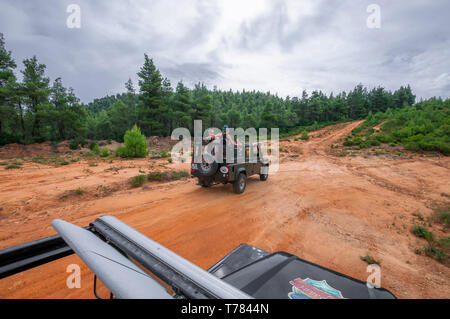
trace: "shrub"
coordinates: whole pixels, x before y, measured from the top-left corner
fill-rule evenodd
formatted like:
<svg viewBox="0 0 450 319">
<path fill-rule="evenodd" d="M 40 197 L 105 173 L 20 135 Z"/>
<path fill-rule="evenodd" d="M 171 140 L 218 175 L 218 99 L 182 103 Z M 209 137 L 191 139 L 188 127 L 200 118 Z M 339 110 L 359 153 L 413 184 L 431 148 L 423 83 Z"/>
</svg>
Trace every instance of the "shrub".
<svg viewBox="0 0 450 319">
<path fill-rule="evenodd" d="M 168 158 L 168 162 L 171 163 L 173 162 L 172 158 Z"/>
<path fill-rule="evenodd" d="M 75 191 L 76 194 L 78 195 L 82 195 L 84 192 L 79 186 Z"/>
<path fill-rule="evenodd" d="M 12 163 L 8 165 L 4 168 L 7 169 L 20 169 L 21 167 L 21 163 L 20 165 L 16 163 Z"/>
<path fill-rule="evenodd" d="M 91 149 L 92 153 L 96 155 L 99 155 L 100 153 L 100 149 L 98 145 L 96 143 Z"/>
<path fill-rule="evenodd" d="M 73 150 L 74 150 L 78 149 L 79 145 L 79 141 L 77 140 L 72 140 L 69 145 L 69 148 Z"/>
<path fill-rule="evenodd" d="M 117 155 L 121 157 L 128 158 L 133 158 L 146 157 L 148 154 L 147 148 L 149 143 L 146 141 L 146 137 L 142 134 L 139 128 L 135 125 L 131 130 L 127 130 L 125 134 L 124 139 L 125 147 L 119 147 L 117 151 Z"/>
<path fill-rule="evenodd" d="M 93 151 L 96 149 L 98 149 L 98 145 L 94 142 L 91 142 L 89 145 L 89 149 Z"/>
<path fill-rule="evenodd" d="M 425 254 L 430 257 L 434 258 L 438 261 L 441 262 L 445 262 L 448 258 L 448 256 L 443 250 L 435 248 L 434 246 L 430 245 L 424 249 Z"/>
<path fill-rule="evenodd" d="M 61 160 L 57 163 L 60 165 L 69 165 L 69 162 L 64 159 Z"/>
<path fill-rule="evenodd" d="M 106 157 L 110 155 L 110 153 L 108 149 L 107 148 L 103 148 L 99 150 L 99 153 L 101 157 Z"/>
<path fill-rule="evenodd" d="M 38 155 L 33 157 L 32 157 L 31 161 L 34 163 L 45 164 L 47 164 L 49 160 L 43 156 L 42 155 Z"/>
<path fill-rule="evenodd" d="M 370 265 L 375 264 L 380 265 L 380 262 L 376 260 L 368 254 L 365 255 L 367 256 L 361 256 L 360 259 Z"/>
<path fill-rule="evenodd" d="M 131 180 L 131 183 L 133 187 L 139 187 L 143 185 L 146 179 L 146 176 L 144 175 L 136 175 L 138 176 L 134 176 Z"/>
<path fill-rule="evenodd" d="M 163 149 L 163 150 L 160 151 L 160 155 L 162 158 L 166 158 L 170 156 L 170 155 L 168 151 Z"/>
<path fill-rule="evenodd" d="M 118 147 L 116 151 L 116 155 L 119 157 L 126 158 L 127 156 L 127 151 L 125 146 L 121 146 L 119 147 Z"/>
<path fill-rule="evenodd" d="M 305 129 L 301 134 L 301 140 L 309 140 L 309 136 L 307 131 Z"/>
<path fill-rule="evenodd" d="M 446 211 L 438 211 L 434 212 L 431 218 L 433 218 L 431 219 L 440 223 L 446 227 L 449 227 L 450 225 L 450 212 Z"/>
<path fill-rule="evenodd" d="M 167 172 L 155 171 L 154 172 L 150 172 L 147 176 L 148 180 L 151 181 L 160 181 L 169 180 L 169 175 Z"/>
<path fill-rule="evenodd" d="M 189 177 L 191 175 L 186 171 L 174 171 L 172 172 L 171 173 L 171 178 L 175 180 L 177 180 L 183 178 Z"/>
<path fill-rule="evenodd" d="M 4 162 L 0 162 L 0 165 L 4 166 L 8 165 L 8 162 L 2 161 Z"/>
<path fill-rule="evenodd" d="M 434 240 L 433 234 L 424 227 L 416 225 L 412 227 L 411 232 L 415 235 L 420 238 L 423 238 L 430 242 Z"/>
</svg>

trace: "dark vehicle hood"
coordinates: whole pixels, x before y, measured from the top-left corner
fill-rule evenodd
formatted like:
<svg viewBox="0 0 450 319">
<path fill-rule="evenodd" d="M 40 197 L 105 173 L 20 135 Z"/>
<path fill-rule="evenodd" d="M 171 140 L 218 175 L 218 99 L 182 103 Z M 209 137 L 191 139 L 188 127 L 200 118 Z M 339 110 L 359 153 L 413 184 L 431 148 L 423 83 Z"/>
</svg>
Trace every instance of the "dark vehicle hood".
<svg viewBox="0 0 450 319">
<path fill-rule="evenodd" d="M 255 298 L 268 299 L 282 299 L 286 298 L 297 299 L 332 299 L 339 298 L 362 299 L 392 299 L 396 297 L 387 290 L 382 288 L 368 288 L 365 282 L 358 280 L 304 260 L 284 252 L 279 252 L 272 254 L 248 245 L 241 245 L 208 270 L 213 274 Z"/>
</svg>

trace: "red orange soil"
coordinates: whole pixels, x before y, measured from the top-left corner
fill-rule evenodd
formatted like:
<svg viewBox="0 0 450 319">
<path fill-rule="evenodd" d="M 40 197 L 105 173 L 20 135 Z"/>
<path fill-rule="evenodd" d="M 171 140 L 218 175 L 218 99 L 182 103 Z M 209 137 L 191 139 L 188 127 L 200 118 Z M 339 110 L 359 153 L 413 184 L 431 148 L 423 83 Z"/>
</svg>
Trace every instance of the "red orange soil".
<svg viewBox="0 0 450 319">
<path fill-rule="evenodd" d="M 84 226 L 99 216 L 111 214 L 203 268 L 207 268 L 241 243 L 247 243 L 272 252 L 281 250 L 362 280 L 367 279 L 366 264 L 359 258 L 367 253 L 381 262 L 382 285 L 401 298 L 450 298 L 450 269 L 429 257 L 415 254 L 415 249 L 423 248 L 426 242 L 411 235 L 410 226 L 419 221 L 412 213 L 419 212 L 426 217 L 432 213 L 430 208 L 433 203 L 448 203 L 448 197 L 440 195 L 450 193 L 449 158 L 411 158 L 361 155 L 337 156 L 330 147 L 351 132 L 360 122 L 333 125 L 313 134 L 315 137 L 306 142 L 292 140 L 280 143 L 282 160 L 278 172 L 270 176 L 267 182 L 260 182 L 258 177 L 250 177 L 245 194 L 235 195 L 229 185 L 204 189 L 195 185 L 196 181 L 191 179 L 167 183 L 148 183 L 138 189 L 131 189 L 125 184 L 130 177 L 162 166 L 166 161 L 145 159 L 129 161 L 101 162 L 94 168 L 82 161 L 58 168 L 26 162 L 21 170 L 5 170 L 0 167 L 0 249 L 54 234 L 51 224 L 52 219 L 59 218 Z M 76 256 L 70 256 L 58 261 L 0 280 L 0 298 L 92 298 L 92 274 Z M 80 264 L 82 271 L 82 289 L 69 289 L 66 285 L 66 267 L 73 263 Z M 438 236 L 449 236 L 439 225 L 427 226 Z M 78 187 L 85 191 L 81 196 L 63 196 Z M 181 165 L 170 164 L 164 169 Z"/>
</svg>

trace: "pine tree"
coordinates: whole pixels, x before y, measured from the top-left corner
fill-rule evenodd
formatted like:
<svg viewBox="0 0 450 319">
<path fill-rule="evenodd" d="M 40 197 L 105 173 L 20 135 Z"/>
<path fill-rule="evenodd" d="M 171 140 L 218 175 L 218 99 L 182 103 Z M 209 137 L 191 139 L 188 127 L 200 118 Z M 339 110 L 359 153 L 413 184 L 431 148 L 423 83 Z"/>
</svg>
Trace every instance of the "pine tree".
<svg viewBox="0 0 450 319">
<path fill-rule="evenodd" d="M 145 60 L 143 65 L 137 74 L 139 78 L 140 95 L 139 98 L 140 102 L 139 107 L 139 117 L 138 121 L 140 126 L 145 134 L 148 135 L 156 134 L 163 128 L 163 124 L 160 122 L 161 114 L 159 114 L 159 108 L 162 102 L 162 78 L 159 70 L 155 66 L 152 59 L 149 58 L 147 54 L 144 55 Z"/>
<path fill-rule="evenodd" d="M 24 60 L 23 62 L 25 69 L 21 71 L 23 75 L 24 102 L 27 107 L 28 111 L 33 119 L 31 134 L 34 141 L 42 141 L 45 139 L 44 132 L 41 131 L 41 116 L 40 111 L 48 105 L 48 98 L 50 94 L 49 83 L 49 78 L 45 76 L 46 65 L 38 63 L 36 56 L 33 56 L 33 58 Z"/>
<path fill-rule="evenodd" d="M 111 125 L 113 137 L 116 141 L 122 142 L 123 137 L 126 131 L 132 127 L 133 118 L 133 114 L 128 106 L 124 104 L 125 103 L 120 100 L 115 101 L 110 107 L 107 112 Z"/>
<path fill-rule="evenodd" d="M 359 119 L 364 117 L 368 114 L 369 108 L 369 103 L 367 97 L 367 89 L 360 84 L 355 87 L 353 91 L 349 93 L 347 99 L 349 107 L 349 117 L 352 119 Z"/>
<path fill-rule="evenodd" d="M 206 87 L 203 83 L 199 83 L 195 85 L 194 92 L 193 115 L 193 120 L 202 120 L 204 126 L 211 126 L 212 99 L 210 94 Z"/>
<path fill-rule="evenodd" d="M 132 116 L 131 116 L 133 124 L 136 124 L 138 119 L 137 109 L 136 96 L 136 92 L 132 81 L 130 77 L 129 80 L 125 83 L 125 87 L 127 91 L 127 103 L 129 111 L 132 112 Z"/>
<path fill-rule="evenodd" d="M 189 89 L 185 87 L 181 80 L 177 85 L 173 100 L 173 127 L 180 127 L 191 128 L 191 124 L 192 118 L 191 114 L 192 108 L 192 97 Z"/>
<path fill-rule="evenodd" d="M 11 55 L 11 52 L 6 50 L 5 45 L 4 37 L 2 33 L 0 33 L 0 145 L 6 143 L 17 142 L 18 138 L 14 131 L 15 124 L 18 120 L 15 105 L 17 90 L 18 85 L 13 70 L 17 67 Z"/>
</svg>

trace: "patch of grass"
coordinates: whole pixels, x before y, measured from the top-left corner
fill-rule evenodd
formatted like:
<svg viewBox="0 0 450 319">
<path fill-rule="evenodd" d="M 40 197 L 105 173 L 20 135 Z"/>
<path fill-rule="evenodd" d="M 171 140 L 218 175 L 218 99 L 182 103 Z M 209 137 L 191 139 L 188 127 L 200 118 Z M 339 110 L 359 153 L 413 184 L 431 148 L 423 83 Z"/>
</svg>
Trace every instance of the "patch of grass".
<svg viewBox="0 0 450 319">
<path fill-rule="evenodd" d="M 305 141 L 308 140 L 309 140 L 309 136 L 307 131 L 305 129 L 301 134 L 301 135 L 300 139 Z"/>
<path fill-rule="evenodd" d="M 144 175 L 136 175 L 138 176 L 134 176 L 131 180 L 131 183 L 133 187 L 139 187 L 143 185 L 146 180 L 146 176 Z"/>
<path fill-rule="evenodd" d="M 417 225 L 415 225 L 411 228 L 411 232 L 416 236 L 420 238 L 424 238 L 429 242 L 435 241 L 434 240 L 433 234 L 429 231 L 425 227 Z"/>
<path fill-rule="evenodd" d="M 164 149 L 160 151 L 160 155 L 162 158 L 166 158 L 170 156 L 170 154 L 166 149 L 165 151 Z"/>
<path fill-rule="evenodd" d="M 360 256 L 360 259 L 370 265 L 372 264 L 376 264 L 378 265 L 382 264 L 380 262 L 376 260 L 368 254 L 364 255 L 366 256 Z"/>
<path fill-rule="evenodd" d="M 60 194 L 60 199 L 66 199 L 75 196 L 80 196 L 84 194 L 84 190 L 82 190 L 79 186 L 77 189 L 73 190 L 66 190 L 61 196 Z"/>
<path fill-rule="evenodd" d="M 431 220 L 439 223 L 443 225 L 447 228 L 450 226 L 450 212 L 448 211 L 436 211 L 432 214 L 431 219 Z"/>
<path fill-rule="evenodd" d="M 178 180 L 184 178 L 186 178 L 190 176 L 189 172 L 185 171 L 174 171 L 170 172 L 164 171 L 152 171 L 154 172 L 150 172 L 147 176 L 148 181 L 165 181 Z"/>
<path fill-rule="evenodd" d="M 6 169 L 20 169 L 22 167 L 23 163 L 24 162 L 18 161 L 14 161 L 16 162 L 13 162 L 9 164 L 4 168 Z"/>
<path fill-rule="evenodd" d="M 149 181 L 166 181 L 170 179 L 169 176 L 168 172 L 155 171 L 148 173 L 147 177 Z"/>
<path fill-rule="evenodd" d="M 171 179 L 177 180 L 188 177 L 191 175 L 186 171 L 175 171 L 171 172 Z"/>
<path fill-rule="evenodd" d="M 442 250 L 437 248 L 432 245 L 430 245 L 424 248 L 424 250 L 425 254 L 428 256 L 433 258 L 442 263 L 445 263 L 448 259 L 448 255 Z"/>
<path fill-rule="evenodd" d="M 5 166 L 9 164 L 8 162 L 4 161 L 2 162 L 0 162 L 0 165 Z"/>
<path fill-rule="evenodd" d="M 44 164 L 48 164 L 49 160 L 45 158 L 40 158 L 34 159 L 33 157 L 32 161 L 33 163 Z"/>
<path fill-rule="evenodd" d="M 109 150 L 107 148 L 103 148 L 99 150 L 99 153 L 100 157 L 108 157 L 110 154 Z"/>
<path fill-rule="evenodd" d="M 59 165 L 63 165 L 64 166 L 65 165 L 69 165 L 70 163 L 64 159 L 61 160 L 57 162 Z"/>
<path fill-rule="evenodd" d="M 10 164 L 6 166 L 5 169 L 19 169 L 22 167 L 19 165 L 14 164 Z"/>
<path fill-rule="evenodd" d="M 96 149 L 97 147 L 98 149 L 98 145 L 94 142 L 91 142 L 89 145 L 89 149 L 92 150 Z"/>
<path fill-rule="evenodd" d="M 72 140 L 69 145 L 69 147 L 71 150 L 75 150 L 79 148 L 79 141 L 77 140 Z"/>
</svg>

